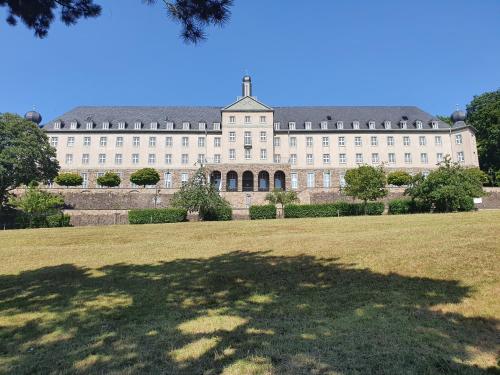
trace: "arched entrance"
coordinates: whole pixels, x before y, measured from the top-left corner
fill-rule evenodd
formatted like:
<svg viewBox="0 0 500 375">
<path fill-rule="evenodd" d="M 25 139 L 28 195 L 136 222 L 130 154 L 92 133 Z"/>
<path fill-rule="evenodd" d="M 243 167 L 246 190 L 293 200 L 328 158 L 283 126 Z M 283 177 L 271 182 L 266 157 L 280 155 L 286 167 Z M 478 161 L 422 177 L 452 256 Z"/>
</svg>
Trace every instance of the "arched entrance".
<svg viewBox="0 0 500 375">
<path fill-rule="evenodd" d="M 212 184 L 216 189 L 220 191 L 221 189 L 222 176 L 220 171 L 213 171 L 210 176 L 210 180 Z"/>
<path fill-rule="evenodd" d="M 269 191 L 269 173 L 266 171 L 260 171 L 258 175 L 258 190 L 261 191 Z"/>
<path fill-rule="evenodd" d="M 285 173 L 282 171 L 276 171 L 274 175 L 274 189 L 281 190 L 286 190 L 285 181 Z"/>
<path fill-rule="evenodd" d="M 229 171 L 227 174 L 226 184 L 227 190 L 228 191 L 237 191 L 238 189 L 238 176 L 236 172 L 234 171 Z"/>
<path fill-rule="evenodd" d="M 253 191 L 254 189 L 254 176 L 252 172 L 250 171 L 244 171 L 242 177 L 242 190 L 245 191 Z"/>
</svg>

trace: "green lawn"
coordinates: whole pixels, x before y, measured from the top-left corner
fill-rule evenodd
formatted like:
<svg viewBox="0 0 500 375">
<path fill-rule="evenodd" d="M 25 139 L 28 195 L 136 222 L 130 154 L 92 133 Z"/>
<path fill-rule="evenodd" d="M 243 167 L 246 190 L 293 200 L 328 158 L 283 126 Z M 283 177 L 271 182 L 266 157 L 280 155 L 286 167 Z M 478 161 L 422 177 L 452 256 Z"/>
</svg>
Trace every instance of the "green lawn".
<svg viewBox="0 0 500 375">
<path fill-rule="evenodd" d="M 0 373 L 15 374 L 284 374 L 498 374 L 500 303 L 500 210 L 474 213 L 285 220 L 47 229 L 0 232 Z"/>
</svg>

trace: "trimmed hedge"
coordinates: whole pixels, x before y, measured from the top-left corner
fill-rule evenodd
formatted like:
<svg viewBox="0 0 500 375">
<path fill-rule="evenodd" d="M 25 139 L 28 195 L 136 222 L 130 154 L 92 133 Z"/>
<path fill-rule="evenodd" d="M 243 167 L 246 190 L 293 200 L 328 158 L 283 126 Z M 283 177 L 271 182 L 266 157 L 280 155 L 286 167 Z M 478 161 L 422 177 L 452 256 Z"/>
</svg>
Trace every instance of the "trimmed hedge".
<svg viewBox="0 0 500 375">
<path fill-rule="evenodd" d="M 346 216 L 350 216 L 365 215 L 365 207 L 363 203 L 351 203 L 343 201 L 338 201 L 338 202 L 327 204 L 293 205 L 286 205 L 284 209 L 284 214 L 285 218 L 323 217 Z M 366 205 L 366 215 L 381 215 L 384 211 L 384 203 L 380 202 L 368 202 Z"/>
<path fill-rule="evenodd" d="M 162 223 L 172 223 L 185 221 L 187 216 L 187 212 L 185 209 L 175 208 L 167 208 L 165 209 L 136 209 L 128 211 L 128 218 L 130 224 L 139 224 Z"/>
<path fill-rule="evenodd" d="M 203 213 L 201 218 L 205 221 L 228 221 L 232 220 L 232 208 L 229 206 L 221 206 L 211 210 Z"/>
<path fill-rule="evenodd" d="M 422 202 L 409 199 L 395 199 L 388 202 L 388 210 L 389 214 L 397 215 L 398 214 L 404 214 L 421 213 L 430 212 L 430 206 Z"/>
<path fill-rule="evenodd" d="M 268 205 L 254 205 L 250 206 L 249 210 L 250 218 L 251 220 L 266 219 L 276 219 L 277 210 L 275 205 L 270 204 Z"/>
</svg>

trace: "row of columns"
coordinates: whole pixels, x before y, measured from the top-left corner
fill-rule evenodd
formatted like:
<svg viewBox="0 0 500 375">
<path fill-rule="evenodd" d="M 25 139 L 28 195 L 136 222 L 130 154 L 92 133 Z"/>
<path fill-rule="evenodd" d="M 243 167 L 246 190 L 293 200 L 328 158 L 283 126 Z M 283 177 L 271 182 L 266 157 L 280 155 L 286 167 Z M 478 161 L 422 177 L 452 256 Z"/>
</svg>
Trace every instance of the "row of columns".
<svg viewBox="0 0 500 375">
<path fill-rule="evenodd" d="M 228 171 L 224 176 L 220 171 L 215 170 L 210 173 L 210 178 L 213 183 L 218 185 L 219 190 L 224 191 L 268 191 L 274 189 L 279 189 L 286 190 L 286 177 L 284 172 L 279 170 L 272 174 L 266 171 L 261 171 L 257 173 L 247 170 L 240 174 L 233 170 Z"/>
</svg>

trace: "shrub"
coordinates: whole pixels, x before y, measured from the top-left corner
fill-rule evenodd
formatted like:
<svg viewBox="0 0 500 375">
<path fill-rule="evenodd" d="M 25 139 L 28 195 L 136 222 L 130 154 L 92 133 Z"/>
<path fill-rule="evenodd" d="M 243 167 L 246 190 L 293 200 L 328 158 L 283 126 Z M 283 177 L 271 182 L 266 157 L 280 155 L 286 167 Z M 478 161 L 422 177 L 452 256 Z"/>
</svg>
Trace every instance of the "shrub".
<svg viewBox="0 0 500 375">
<path fill-rule="evenodd" d="M 458 210 L 461 211 L 470 211 L 474 209 L 474 205 L 473 198 L 469 197 L 463 197 L 459 202 L 459 206 Z"/>
<path fill-rule="evenodd" d="M 25 228 L 45 228 L 64 227 L 70 227 L 70 216 L 59 213 L 46 216 L 40 216 L 32 217 L 27 214 L 19 211 L 15 219 L 15 226 L 20 229 Z"/>
<path fill-rule="evenodd" d="M 365 215 L 365 205 L 362 203 L 351 203 L 343 201 L 339 201 L 334 203 L 324 204 L 296 205 L 293 204 L 285 206 L 284 211 L 285 218 L 323 217 L 346 216 L 350 216 Z M 380 202 L 368 202 L 366 205 L 366 215 L 381 215 L 384 210 L 384 203 Z"/>
<path fill-rule="evenodd" d="M 270 204 L 268 205 L 252 205 L 249 210 L 251 220 L 264 219 L 276 219 L 277 210 L 275 205 Z"/>
<path fill-rule="evenodd" d="M 116 187 L 120 185 L 121 181 L 121 180 L 120 176 L 116 173 L 110 172 L 106 172 L 103 176 L 99 176 L 97 179 L 97 183 L 102 186 L 107 187 Z"/>
<path fill-rule="evenodd" d="M 138 170 L 131 174 L 130 181 L 135 184 L 141 186 L 146 187 L 146 185 L 153 185 L 157 184 L 160 179 L 158 172 L 153 168 L 144 168 Z"/>
<path fill-rule="evenodd" d="M 79 175 L 75 173 L 60 173 L 55 179 L 54 181 L 59 185 L 68 187 L 71 186 L 78 186 L 82 184 L 83 180 L 82 176 Z"/>
<path fill-rule="evenodd" d="M 411 181 L 411 177 L 412 178 L 410 174 L 404 171 L 396 171 L 389 173 L 387 177 L 387 183 L 391 185 L 398 186 L 408 185 Z"/>
<path fill-rule="evenodd" d="M 56 227 L 70 227 L 70 216 L 68 215 L 60 214 L 56 214 L 54 215 L 50 215 L 45 218 L 46 220 L 47 227 L 51 228 Z"/>
<path fill-rule="evenodd" d="M 131 224 L 138 224 L 161 223 L 172 223 L 185 221 L 187 216 L 187 212 L 185 209 L 177 208 L 168 208 L 164 209 L 138 209 L 130 210 L 128 214 L 129 222 Z"/>
<path fill-rule="evenodd" d="M 368 202 L 366 205 L 366 215 L 382 215 L 385 209 L 385 206 L 383 202 Z"/>
<path fill-rule="evenodd" d="M 420 213 L 429 212 L 431 207 L 428 203 L 423 202 L 419 200 L 405 199 L 395 199 L 388 202 L 388 208 L 389 214 L 405 214 Z"/>
<path fill-rule="evenodd" d="M 231 206 L 227 205 L 222 205 L 217 207 L 208 209 L 202 213 L 202 217 L 204 221 L 228 221 L 232 220 L 232 210 Z"/>
</svg>

